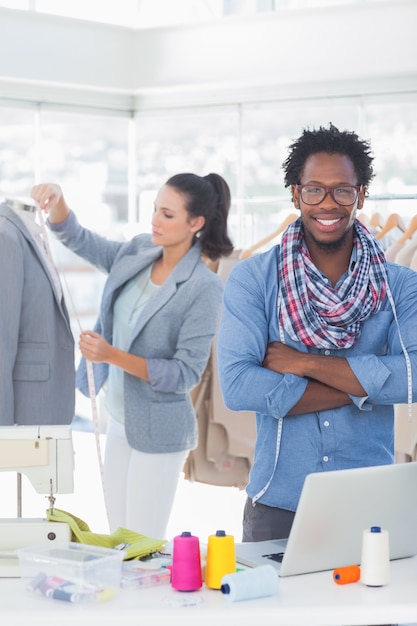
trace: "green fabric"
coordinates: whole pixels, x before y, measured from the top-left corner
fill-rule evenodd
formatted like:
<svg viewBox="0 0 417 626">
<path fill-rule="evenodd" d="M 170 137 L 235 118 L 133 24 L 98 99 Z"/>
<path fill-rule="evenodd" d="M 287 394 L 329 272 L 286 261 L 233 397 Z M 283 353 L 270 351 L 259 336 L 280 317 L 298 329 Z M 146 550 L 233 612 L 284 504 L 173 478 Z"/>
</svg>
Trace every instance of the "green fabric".
<svg viewBox="0 0 417 626">
<path fill-rule="evenodd" d="M 122 544 L 128 544 L 123 549 L 126 554 L 124 560 L 139 558 L 162 550 L 166 541 L 155 538 L 151 538 L 146 536 L 124 528 L 119 528 L 111 534 L 101 534 L 92 532 L 86 522 L 82 520 L 74 515 L 62 510 L 56 509 L 46 511 L 46 517 L 48 521 L 67 523 L 71 529 L 72 535 L 72 541 L 80 543 L 110 548 L 114 548 Z"/>
</svg>

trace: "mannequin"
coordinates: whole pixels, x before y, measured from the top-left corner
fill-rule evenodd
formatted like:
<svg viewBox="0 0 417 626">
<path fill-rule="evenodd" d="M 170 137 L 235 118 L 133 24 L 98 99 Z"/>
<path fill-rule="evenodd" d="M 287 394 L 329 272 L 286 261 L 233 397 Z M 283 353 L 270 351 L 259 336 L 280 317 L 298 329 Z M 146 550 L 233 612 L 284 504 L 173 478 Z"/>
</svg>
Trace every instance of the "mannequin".
<svg viewBox="0 0 417 626">
<path fill-rule="evenodd" d="M 74 341 L 71 330 L 69 317 L 52 260 L 48 256 L 41 239 L 41 228 L 36 222 L 36 211 L 32 201 L 6 200 L 0 207 L 0 291 L 2 295 L 2 303 L 0 311 L 0 425 L 14 425 L 70 424 L 74 416 L 75 392 Z"/>
</svg>

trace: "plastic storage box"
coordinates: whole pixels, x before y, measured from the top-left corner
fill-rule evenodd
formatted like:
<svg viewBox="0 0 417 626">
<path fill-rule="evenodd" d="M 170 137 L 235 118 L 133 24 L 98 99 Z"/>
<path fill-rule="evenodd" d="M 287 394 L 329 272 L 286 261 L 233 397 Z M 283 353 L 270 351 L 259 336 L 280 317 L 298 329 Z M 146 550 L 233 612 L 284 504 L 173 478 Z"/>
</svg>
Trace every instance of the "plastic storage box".
<svg viewBox="0 0 417 626">
<path fill-rule="evenodd" d="M 22 581 L 27 590 L 50 599 L 60 600 L 71 603 L 90 602 L 99 602 L 112 598 L 120 588 L 122 560 L 125 554 L 123 551 L 70 542 L 65 542 L 52 545 L 44 544 L 24 547 L 17 550 Z"/>
<path fill-rule="evenodd" d="M 125 561 L 122 566 L 121 581 L 121 589 L 141 589 L 162 584 L 169 584 L 171 580 L 171 575 L 170 570 L 166 567 L 162 567 L 154 569 L 143 567 L 141 567 L 141 562 L 136 560 L 131 561 Z"/>
</svg>

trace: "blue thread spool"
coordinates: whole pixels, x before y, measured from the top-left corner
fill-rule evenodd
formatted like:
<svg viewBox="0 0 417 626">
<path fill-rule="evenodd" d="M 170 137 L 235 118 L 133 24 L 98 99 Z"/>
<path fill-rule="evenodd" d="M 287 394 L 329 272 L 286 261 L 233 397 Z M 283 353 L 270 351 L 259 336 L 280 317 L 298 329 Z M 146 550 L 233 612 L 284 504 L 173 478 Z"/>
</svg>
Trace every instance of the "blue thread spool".
<svg viewBox="0 0 417 626">
<path fill-rule="evenodd" d="M 223 576 L 221 583 L 221 590 L 223 594 L 227 595 L 230 601 L 240 601 L 270 596 L 275 595 L 278 589 L 278 573 L 272 565 L 267 564 L 262 566 Z"/>
</svg>

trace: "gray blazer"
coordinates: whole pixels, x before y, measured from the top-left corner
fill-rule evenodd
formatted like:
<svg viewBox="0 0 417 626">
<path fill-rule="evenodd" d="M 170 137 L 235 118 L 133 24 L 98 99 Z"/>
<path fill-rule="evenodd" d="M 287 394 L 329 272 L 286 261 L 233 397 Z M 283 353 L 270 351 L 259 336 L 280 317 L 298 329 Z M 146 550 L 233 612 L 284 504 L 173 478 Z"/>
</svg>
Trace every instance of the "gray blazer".
<svg viewBox="0 0 417 626">
<path fill-rule="evenodd" d="M 212 340 L 215 335 L 223 288 L 220 278 L 205 265 L 201 258 L 201 247 L 197 244 L 192 247 L 175 268 L 167 280 L 146 305 L 132 333 L 129 352 L 146 358 L 150 383 L 124 372 L 125 428 L 128 441 L 133 448 L 141 451 L 155 453 L 180 451 L 195 448 L 198 440 L 197 422 L 189 392 L 198 384 L 209 357 Z M 112 343 L 113 307 L 115 300 L 126 282 L 162 255 L 162 249 L 153 244 L 149 234 L 139 235 L 127 242 L 110 241 L 80 226 L 72 212 L 64 223 L 50 226 L 60 240 L 77 254 L 108 275 L 103 291 L 99 316 L 95 328 L 108 342 Z M 108 364 L 94 364 L 96 392 L 100 389 L 107 378 Z M 77 373 L 77 386 L 85 395 L 89 395 L 85 364 L 83 359 Z"/>
<path fill-rule="evenodd" d="M 54 284 L 44 259 L 33 237 L 15 211 L 3 203 L 0 207 L 0 425 L 24 424 L 28 425 L 55 424 L 70 424 L 74 416 L 75 390 L 74 343 L 67 311 L 63 301 L 56 292 Z"/>
</svg>

